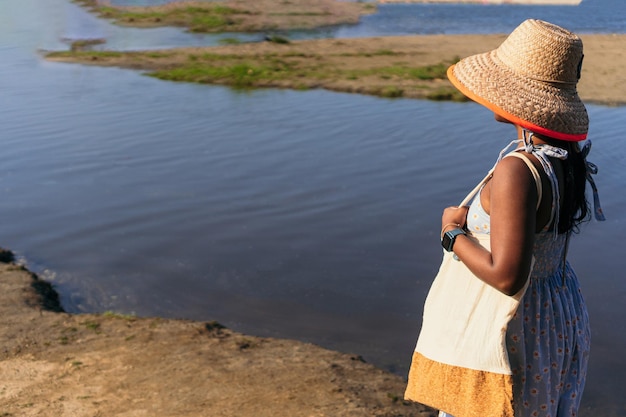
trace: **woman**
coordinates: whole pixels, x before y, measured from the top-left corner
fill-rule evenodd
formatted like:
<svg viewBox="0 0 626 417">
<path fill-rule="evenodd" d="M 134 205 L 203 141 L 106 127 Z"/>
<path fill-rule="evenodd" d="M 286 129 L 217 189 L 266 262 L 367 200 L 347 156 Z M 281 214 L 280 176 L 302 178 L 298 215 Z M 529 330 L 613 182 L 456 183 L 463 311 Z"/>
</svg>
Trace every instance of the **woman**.
<svg viewBox="0 0 626 417">
<path fill-rule="evenodd" d="M 416 347 L 405 398 L 428 403 L 423 394 L 425 390 L 449 390 L 446 402 L 448 409 L 441 410 L 440 415 L 498 417 L 505 416 L 569 417 L 576 416 L 584 386 L 589 353 L 590 335 L 587 312 L 577 278 L 566 259 L 569 237 L 590 214 L 584 190 L 589 179 L 597 202 L 597 193 L 590 175 L 596 167 L 585 162 L 590 143 L 582 150 L 578 143 L 586 138 L 588 129 L 587 112 L 576 91 L 583 57 L 581 40 L 574 34 L 558 26 L 538 20 L 526 20 L 496 50 L 463 59 L 448 70 L 448 78 L 463 94 L 494 112 L 496 121 L 513 124 L 518 138 L 504 149 L 494 168 L 470 206 L 450 207 L 444 210 L 442 218 L 442 245 L 467 267 L 479 279 L 506 295 L 519 298 L 519 306 L 503 332 L 513 388 L 499 387 L 505 400 L 490 409 L 492 398 L 481 395 L 481 384 L 487 384 L 484 374 L 466 383 L 463 371 L 457 372 L 445 363 L 436 372 L 445 372 L 446 378 L 422 371 L 423 362 L 433 361 Z M 485 247 L 472 237 L 486 234 L 489 244 Z M 595 216 L 603 221 L 599 204 Z M 429 379 L 446 379 L 434 383 Z"/>
</svg>

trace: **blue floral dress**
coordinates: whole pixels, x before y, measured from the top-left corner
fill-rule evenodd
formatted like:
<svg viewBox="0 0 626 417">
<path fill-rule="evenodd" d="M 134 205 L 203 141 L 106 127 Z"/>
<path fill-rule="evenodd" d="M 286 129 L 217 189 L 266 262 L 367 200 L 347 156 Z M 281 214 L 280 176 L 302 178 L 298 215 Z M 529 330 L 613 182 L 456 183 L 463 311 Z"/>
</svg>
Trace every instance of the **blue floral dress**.
<svg viewBox="0 0 626 417">
<path fill-rule="evenodd" d="M 573 417 L 577 415 L 585 382 L 590 346 L 590 335 L 588 315 L 576 275 L 565 258 L 567 236 L 550 230 L 544 230 L 536 234 L 533 253 L 535 261 L 528 288 L 513 319 L 509 324 L 506 341 L 513 375 L 514 408 L 516 417 Z M 490 233 L 489 216 L 481 206 L 479 193 L 472 203 L 468 212 L 467 227 L 473 233 Z M 550 147 L 533 146 L 530 150 L 540 161 L 552 184 L 556 184 L 556 176 L 546 154 Z M 553 219 L 558 222 L 558 194 L 553 194 Z"/>
</svg>

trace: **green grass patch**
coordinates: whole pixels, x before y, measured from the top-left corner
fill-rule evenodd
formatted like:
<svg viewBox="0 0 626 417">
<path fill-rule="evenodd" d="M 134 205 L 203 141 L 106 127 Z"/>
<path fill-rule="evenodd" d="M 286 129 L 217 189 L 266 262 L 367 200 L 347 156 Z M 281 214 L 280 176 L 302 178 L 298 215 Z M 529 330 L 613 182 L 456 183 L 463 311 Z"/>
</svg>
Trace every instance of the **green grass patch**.
<svg viewBox="0 0 626 417">
<path fill-rule="evenodd" d="M 121 319 L 123 320 L 132 321 L 136 320 L 136 316 L 135 316 L 131 314 L 124 314 L 118 313 L 111 311 L 106 311 L 102 314 L 104 317 L 111 318 Z"/>
<path fill-rule="evenodd" d="M 120 14 L 119 9 L 113 8 L 115 7 L 104 6 L 100 6 L 92 5 L 92 8 L 96 11 L 103 17 L 109 18 L 118 16 Z"/>
<path fill-rule="evenodd" d="M 388 80 L 393 78 L 397 78 L 411 80 L 427 80 L 446 79 L 446 72 L 449 65 L 445 63 L 440 64 L 420 67 L 413 67 L 402 65 L 395 65 L 383 67 L 367 69 L 356 69 L 344 71 L 344 77 L 348 79 L 354 79 L 369 76 L 376 76 L 381 79 Z"/>
<path fill-rule="evenodd" d="M 205 3 L 189 4 L 180 4 L 172 3 L 160 6 L 128 7 L 103 6 L 92 0 L 77 0 L 81 4 L 88 7 L 102 17 L 115 20 L 120 23 L 144 26 L 162 26 L 169 25 L 186 27 L 193 32 L 212 32 L 227 31 L 229 27 L 239 21 L 233 17 L 237 15 L 252 14 L 248 11 L 237 9 L 221 5 L 213 5 Z"/>
<path fill-rule="evenodd" d="M 96 332 L 98 332 L 100 328 L 100 323 L 92 321 L 87 321 L 83 323 L 82 323 L 86 328 L 92 330 Z"/>
<path fill-rule="evenodd" d="M 160 22 L 164 20 L 167 16 L 166 13 L 154 11 L 135 12 L 131 11 L 110 11 L 111 16 L 116 19 L 128 22 L 139 22 L 143 21 Z"/>
<path fill-rule="evenodd" d="M 280 55 L 283 57 L 286 58 L 292 57 L 303 58 L 313 58 L 318 59 L 319 57 L 318 55 L 310 53 L 298 52 L 288 52 Z"/>
<path fill-rule="evenodd" d="M 225 6 L 221 5 L 216 5 L 211 9 L 213 13 L 218 14 L 250 14 L 250 12 L 240 10 Z"/>
<path fill-rule="evenodd" d="M 168 58 L 174 55 L 173 53 L 163 52 L 148 52 L 144 54 L 146 55 L 144 56 L 155 59 L 159 59 Z"/>
<path fill-rule="evenodd" d="M 267 41 L 279 44 L 289 44 L 290 42 L 291 41 L 287 38 L 283 36 L 277 35 L 271 35 L 267 37 L 266 36 L 266 41 Z"/>
<path fill-rule="evenodd" d="M 402 55 L 402 53 L 401 53 L 386 49 L 382 49 L 377 51 L 376 51 L 371 55 L 378 56 L 391 56 Z"/>
<path fill-rule="evenodd" d="M 427 94 L 426 98 L 430 100 L 439 101 L 447 101 L 466 102 L 470 100 L 457 90 L 452 87 L 442 88 Z"/>
<path fill-rule="evenodd" d="M 189 26 L 189 30 L 193 32 L 209 32 L 214 31 L 218 29 L 222 29 L 230 25 L 235 24 L 233 20 L 221 15 L 205 14 L 201 14 L 197 15 L 193 15 L 191 18 L 191 22 Z"/>
<path fill-rule="evenodd" d="M 225 84 L 240 88 L 248 88 L 260 84 L 297 77 L 297 65 L 278 55 L 272 54 L 256 57 L 256 61 L 247 61 L 237 56 L 208 53 L 202 54 L 189 54 L 187 63 L 176 68 L 157 70 L 148 75 L 164 80 L 188 82 Z"/>
<path fill-rule="evenodd" d="M 208 53 L 197 54 L 193 53 L 188 55 L 187 59 L 192 62 L 196 62 L 200 61 L 207 62 L 223 62 L 226 60 L 237 60 L 239 57 L 231 55 L 225 55 L 212 53 Z"/>
<path fill-rule="evenodd" d="M 435 65 L 416 66 L 399 62 L 390 63 L 384 59 L 338 59 L 338 53 L 331 56 L 300 50 L 295 42 L 291 47 L 275 47 L 264 53 L 243 49 L 241 54 L 235 53 L 221 54 L 211 49 L 186 51 L 153 51 L 135 52 L 95 51 L 55 52 L 47 55 L 51 58 L 57 57 L 66 61 L 91 63 L 100 60 L 102 65 L 114 65 L 130 68 L 141 68 L 149 71 L 147 75 L 163 80 L 195 83 L 229 85 L 242 90 L 258 87 L 280 86 L 295 89 L 305 89 L 320 87 L 350 91 L 360 91 L 383 97 L 419 97 L 433 100 L 466 101 L 465 97 L 451 86 L 439 88 L 443 83 L 429 81 L 446 79 L 446 71 L 451 63 L 445 61 Z M 394 50 L 380 49 L 369 55 L 395 55 Z M 373 65 L 386 65 L 379 68 Z"/>
<path fill-rule="evenodd" d="M 395 98 L 402 97 L 404 94 L 404 90 L 395 86 L 386 86 L 379 90 L 378 94 L 382 97 L 391 98 Z"/>
<path fill-rule="evenodd" d="M 371 69 L 360 70 L 356 69 L 344 70 L 340 68 L 328 67 L 322 64 L 312 64 L 311 59 L 303 62 L 291 60 L 285 55 L 270 54 L 254 57 L 254 60 L 246 61 L 241 57 L 220 55 L 211 53 L 189 55 L 188 64 L 175 68 L 154 71 L 148 75 L 164 80 L 187 82 L 224 84 L 239 88 L 249 88 L 261 85 L 269 85 L 272 81 L 289 80 L 295 88 L 309 86 L 305 79 L 322 81 L 336 79 L 342 79 L 355 81 L 365 77 L 378 77 L 383 80 L 403 79 L 408 80 L 425 80 L 444 79 L 448 65 L 444 63 L 425 67 L 393 66 Z M 384 97 L 401 97 L 405 95 L 405 89 L 390 85 L 372 89 L 372 94 Z M 438 100 L 460 100 L 462 96 L 453 89 L 434 92 L 431 99 Z"/>
<path fill-rule="evenodd" d="M 221 83 L 231 85 L 235 87 L 242 88 L 252 87 L 257 83 L 263 81 L 269 81 L 284 78 L 286 67 L 278 63 L 272 66 L 246 63 L 237 63 L 237 64 L 222 66 L 207 66 L 196 64 L 191 64 L 183 67 L 167 70 L 156 71 L 148 75 L 164 80 L 203 83 Z"/>
<path fill-rule="evenodd" d="M 246 32 L 262 30 L 307 28 L 312 20 L 320 20 L 319 25 L 325 25 L 325 19 L 331 24 L 342 23 L 353 23 L 354 18 L 376 8 L 370 4 L 354 8 L 345 16 L 341 13 L 337 14 L 319 7 L 313 2 L 296 8 L 277 2 L 260 11 L 251 10 L 243 1 L 235 5 L 225 2 L 210 2 L 199 0 L 180 0 L 161 5 L 143 6 L 116 6 L 105 0 L 100 2 L 109 4 L 100 4 L 98 0 L 73 0 L 101 17 L 110 19 L 119 24 L 141 27 L 158 26 L 182 26 L 193 32 Z M 254 16 L 261 16 L 267 18 L 258 20 Z"/>
<path fill-rule="evenodd" d="M 228 37 L 227 38 L 223 38 L 218 40 L 218 43 L 222 45 L 238 45 L 242 43 L 242 42 L 240 39 Z"/>
</svg>

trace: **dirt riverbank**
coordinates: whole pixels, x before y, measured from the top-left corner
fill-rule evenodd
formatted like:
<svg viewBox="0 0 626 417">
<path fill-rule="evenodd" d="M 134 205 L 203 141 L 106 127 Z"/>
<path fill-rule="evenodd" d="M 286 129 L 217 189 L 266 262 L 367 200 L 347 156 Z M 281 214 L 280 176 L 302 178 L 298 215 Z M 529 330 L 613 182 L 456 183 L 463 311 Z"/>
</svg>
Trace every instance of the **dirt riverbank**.
<svg viewBox="0 0 626 417">
<path fill-rule="evenodd" d="M 0 386 L 0 416 L 16 416 L 74 417 L 81 416 L 154 416 L 311 417 L 316 416 L 345 417 L 434 417 L 434 412 L 416 404 L 402 402 L 404 383 L 401 377 L 380 370 L 366 363 L 359 356 L 334 352 L 303 342 L 246 336 L 224 328 L 217 323 L 132 317 L 112 314 L 94 315 L 73 315 L 62 312 L 53 288 L 20 266 L 10 263 L 0 263 Z M 8 252 L 0 252 L 0 258 L 8 259 Z"/>
<path fill-rule="evenodd" d="M 393 97 L 424 98 L 447 100 L 460 97 L 445 78 L 445 68 L 460 57 L 493 49 L 501 43 L 506 35 L 430 35 L 426 36 L 405 36 L 350 39 L 333 39 L 294 41 L 286 43 L 267 42 L 200 48 L 179 48 L 159 51 L 131 52 L 105 51 L 68 51 L 49 53 L 47 60 L 105 66 L 116 66 L 144 71 L 150 75 L 167 80 L 229 85 L 241 88 L 286 88 L 301 89 L 322 88 L 330 90 Z M 626 76 L 622 70 L 626 62 L 626 54 L 622 53 L 626 38 L 624 34 L 581 34 L 586 52 L 579 89 L 580 96 L 585 102 L 612 105 L 626 105 Z"/>
</svg>

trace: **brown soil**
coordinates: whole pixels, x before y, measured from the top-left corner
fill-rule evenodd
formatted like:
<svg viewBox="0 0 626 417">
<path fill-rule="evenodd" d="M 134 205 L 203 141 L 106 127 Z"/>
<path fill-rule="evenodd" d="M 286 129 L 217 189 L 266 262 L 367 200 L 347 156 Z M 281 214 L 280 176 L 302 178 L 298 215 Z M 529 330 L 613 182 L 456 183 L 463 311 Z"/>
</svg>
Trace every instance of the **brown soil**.
<svg viewBox="0 0 626 417">
<path fill-rule="evenodd" d="M 411 416 L 434 417 L 434 412 L 416 404 L 402 402 L 404 382 L 401 377 L 380 370 L 366 363 L 358 356 L 330 351 L 313 345 L 294 341 L 246 336 L 224 328 L 217 323 L 130 317 L 114 315 L 71 315 L 61 311 L 56 294 L 50 286 L 22 267 L 11 263 L 1 263 L 0 268 L 0 390 L 0 416 L 79 416 L 207 416 L 260 417 L 367 416 L 392 417 Z"/>
<path fill-rule="evenodd" d="M 269 77 L 250 77 L 246 81 L 248 87 L 309 88 L 324 88 L 329 90 L 388 96 L 399 96 L 415 98 L 451 98 L 447 92 L 454 90 L 446 79 L 423 80 L 411 75 L 410 71 L 431 65 L 447 64 L 460 57 L 493 49 L 501 43 L 506 35 L 434 35 L 430 36 L 406 36 L 357 39 L 340 39 L 309 40 L 279 44 L 272 42 L 201 48 L 181 48 L 163 51 L 148 51 L 144 53 L 131 53 L 71 52 L 48 55 L 50 60 L 97 65 L 116 66 L 144 70 L 150 72 L 186 67 L 192 58 L 210 57 L 202 64 L 214 67 L 244 63 L 252 68 L 267 66 L 270 60 L 285 65 L 288 71 L 274 73 Z M 622 53 L 626 35 L 591 35 L 582 35 L 585 51 L 585 58 L 579 92 L 584 101 L 612 105 L 626 105 L 626 76 L 622 69 L 626 63 L 626 54 Z M 226 77 L 212 77 L 206 76 L 198 81 L 219 84 L 233 84 L 239 81 Z"/>
</svg>

